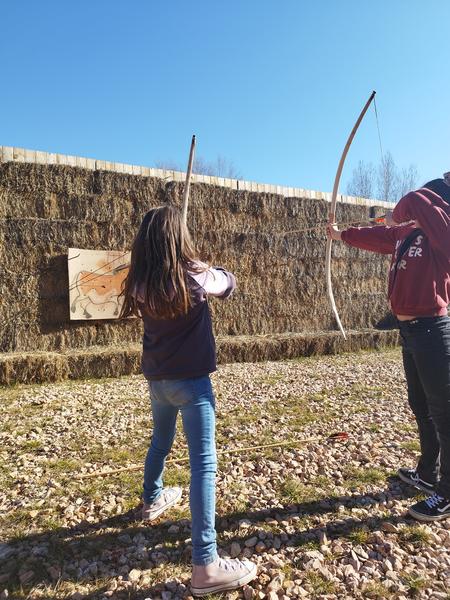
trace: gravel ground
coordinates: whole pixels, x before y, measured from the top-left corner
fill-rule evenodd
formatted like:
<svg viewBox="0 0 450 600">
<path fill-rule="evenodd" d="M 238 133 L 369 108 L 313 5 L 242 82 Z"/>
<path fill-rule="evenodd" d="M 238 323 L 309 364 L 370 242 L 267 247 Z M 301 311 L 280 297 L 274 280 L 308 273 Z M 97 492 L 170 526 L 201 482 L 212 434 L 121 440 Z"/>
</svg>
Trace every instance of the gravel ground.
<svg viewBox="0 0 450 600">
<path fill-rule="evenodd" d="M 218 481 L 217 529 L 223 554 L 254 559 L 259 565 L 259 577 L 242 591 L 228 593 L 224 598 L 284 600 L 288 598 L 450 598 L 450 520 L 429 526 L 420 525 L 405 515 L 407 507 L 421 497 L 394 477 L 398 466 L 414 466 L 418 447 L 414 423 L 406 403 L 400 352 L 396 350 L 266 363 L 224 365 L 213 378 L 218 400 L 217 433 L 219 450 L 289 441 L 293 445 L 220 455 Z M 142 464 L 151 430 L 146 384 L 141 377 L 0 389 L 2 416 L 0 440 L 0 598 L 125 598 L 170 600 L 189 597 L 190 524 L 187 499 L 188 465 L 182 461 L 169 464 L 165 483 L 181 485 L 186 491 L 183 502 L 151 526 L 143 526 L 136 517 L 142 474 L 139 469 L 108 476 L 79 479 L 79 475 L 101 470 Z M 328 434 L 343 430 L 351 434 L 347 443 L 326 442 Z M 184 440 L 179 434 L 171 456 L 179 460 L 186 455 Z"/>
</svg>

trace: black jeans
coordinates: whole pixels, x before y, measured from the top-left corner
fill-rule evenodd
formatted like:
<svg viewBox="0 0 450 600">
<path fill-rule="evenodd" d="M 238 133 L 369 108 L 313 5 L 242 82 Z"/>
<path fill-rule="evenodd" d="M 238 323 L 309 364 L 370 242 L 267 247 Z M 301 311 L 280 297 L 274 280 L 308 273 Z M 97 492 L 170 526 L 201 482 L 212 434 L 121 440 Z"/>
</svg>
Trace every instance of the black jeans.
<svg viewBox="0 0 450 600">
<path fill-rule="evenodd" d="M 420 318 L 406 322 L 399 322 L 399 326 L 403 349 L 403 360 L 407 383 L 409 404 L 415 416 L 418 425 L 421 447 L 421 456 L 417 467 L 420 478 L 434 484 L 440 476 L 437 486 L 437 493 L 450 499 L 450 319 L 444 316 Z"/>
</svg>

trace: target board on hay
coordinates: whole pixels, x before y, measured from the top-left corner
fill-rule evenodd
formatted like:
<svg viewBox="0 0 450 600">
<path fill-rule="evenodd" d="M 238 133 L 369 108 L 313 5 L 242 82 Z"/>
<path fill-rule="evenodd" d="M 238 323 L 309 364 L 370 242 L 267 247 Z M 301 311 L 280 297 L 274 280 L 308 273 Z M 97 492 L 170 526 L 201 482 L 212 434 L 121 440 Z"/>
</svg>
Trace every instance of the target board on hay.
<svg viewBox="0 0 450 600">
<path fill-rule="evenodd" d="M 117 319 L 120 313 L 121 305 L 120 293 L 129 268 L 130 258 L 130 252 L 116 251 L 103 251 L 69 248 L 68 256 L 70 316 L 71 320 Z"/>
</svg>

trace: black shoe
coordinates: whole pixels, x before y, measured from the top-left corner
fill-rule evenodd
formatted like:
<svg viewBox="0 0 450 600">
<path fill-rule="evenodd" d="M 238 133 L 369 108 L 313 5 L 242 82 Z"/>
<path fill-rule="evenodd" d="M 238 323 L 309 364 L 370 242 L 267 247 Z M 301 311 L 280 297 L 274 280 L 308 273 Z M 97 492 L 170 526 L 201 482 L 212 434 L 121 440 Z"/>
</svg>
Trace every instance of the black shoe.
<svg viewBox="0 0 450 600">
<path fill-rule="evenodd" d="M 444 519 L 450 516 L 450 499 L 445 498 L 436 493 L 425 500 L 418 503 L 410 507 L 408 511 L 411 516 L 420 521 L 435 521 Z"/>
<path fill-rule="evenodd" d="M 413 486 L 429 494 L 433 494 L 434 492 L 435 484 L 430 483 L 425 481 L 418 476 L 417 470 L 413 469 L 400 468 L 397 473 L 399 478 L 404 482 Z"/>
</svg>

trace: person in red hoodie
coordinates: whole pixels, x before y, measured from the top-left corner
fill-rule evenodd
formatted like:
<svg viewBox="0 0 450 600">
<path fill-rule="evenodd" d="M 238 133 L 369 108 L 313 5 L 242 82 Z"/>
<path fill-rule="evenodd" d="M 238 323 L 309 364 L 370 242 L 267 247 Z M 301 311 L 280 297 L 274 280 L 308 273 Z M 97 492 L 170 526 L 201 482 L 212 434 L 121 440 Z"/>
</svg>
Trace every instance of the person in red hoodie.
<svg viewBox="0 0 450 600">
<path fill-rule="evenodd" d="M 408 512 L 419 521 L 433 521 L 450 517 L 450 321 L 447 308 L 450 301 L 450 172 L 441 179 L 436 179 L 405 195 L 398 203 L 390 216 L 390 226 L 351 228 L 341 231 L 334 225 L 328 225 L 327 234 L 334 240 L 341 240 L 350 246 L 392 256 L 389 277 L 388 296 L 391 309 L 398 321 L 403 351 L 403 360 L 407 383 L 408 400 L 417 422 L 421 447 L 421 455 L 416 468 L 399 468 L 398 475 L 402 480 L 430 494 L 428 498 L 411 506 Z"/>
</svg>

